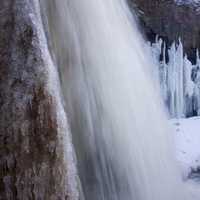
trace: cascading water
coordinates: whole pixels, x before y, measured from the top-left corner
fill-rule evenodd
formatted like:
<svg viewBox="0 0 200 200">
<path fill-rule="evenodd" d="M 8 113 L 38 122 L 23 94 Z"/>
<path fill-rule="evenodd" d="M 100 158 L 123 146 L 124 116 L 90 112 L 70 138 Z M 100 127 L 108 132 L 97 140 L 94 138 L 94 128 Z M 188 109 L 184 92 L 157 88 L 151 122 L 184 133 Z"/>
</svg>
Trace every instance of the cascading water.
<svg viewBox="0 0 200 200">
<path fill-rule="evenodd" d="M 48 29 L 50 41 L 49 45 L 58 65 L 69 119 L 77 154 L 78 166 L 83 192 L 86 200 L 180 200 L 189 199 L 185 196 L 182 182 L 176 168 L 170 147 L 172 142 L 168 136 L 168 129 L 165 115 L 161 105 L 159 95 L 156 94 L 155 89 L 149 74 L 151 62 L 148 58 L 143 42 L 138 32 L 137 27 L 129 12 L 125 2 L 121 0 L 47 0 L 41 2 L 45 24 Z"/>
</svg>

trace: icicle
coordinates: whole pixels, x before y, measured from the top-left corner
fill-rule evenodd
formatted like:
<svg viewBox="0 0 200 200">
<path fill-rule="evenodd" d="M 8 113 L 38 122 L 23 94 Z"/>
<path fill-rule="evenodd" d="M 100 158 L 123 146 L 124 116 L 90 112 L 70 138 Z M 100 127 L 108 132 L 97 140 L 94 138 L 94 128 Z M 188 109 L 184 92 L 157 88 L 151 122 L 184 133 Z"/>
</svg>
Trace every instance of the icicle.
<svg viewBox="0 0 200 200">
<path fill-rule="evenodd" d="M 192 70 L 193 67 L 191 62 L 188 60 L 187 55 L 184 58 L 184 87 L 185 95 L 188 95 L 189 97 L 193 97 L 192 96 L 194 93 L 194 83 L 191 78 Z"/>
<path fill-rule="evenodd" d="M 184 64 L 183 55 L 183 46 L 180 39 L 179 40 L 179 44 L 176 51 L 175 69 L 176 73 L 176 80 L 175 103 L 176 112 L 175 115 L 176 117 L 180 118 L 184 116 L 184 101 L 183 84 L 183 62 Z"/>
<path fill-rule="evenodd" d="M 157 36 L 155 43 L 151 45 L 152 56 L 154 61 L 154 64 L 159 71 L 161 93 L 163 97 L 164 101 L 169 109 L 170 116 L 174 118 L 179 118 L 183 117 L 188 116 L 200 115 L 200 64 L 199 51 L 197 48 L 196 55 L 196 65 L 192 65 L 192 63 L 188 60 L 187 55 L 185 57 L 183 54 L 183 46 L 180 38 L 178 44 L 173 43 L 170 49 L 166 50 L 166 46 L 165 42 Z M 168 53 L 169 57 L 169 63 L 166 62 L 166 52 Z M 160 57 L 161 53 L 163 56 L 163 58 L 160 62 Z"/>
<path fill-rule="evenodd" d="M 200 50 L 196 49 L 196 65 L 199 66 L 200 64 L 199 51 Z"/>
<path fill-rule="evenodd" d="M 166 55 L 166 44 L 163 40 L 162 44 L 163 42 L 163 59 L 160 63 L 160 79 L 161 89 L 161 93 L 166 104 L 167 102 L 167 70 Z"/>
<path fill-rule="evenodd" d="M 192 116 L 193 114 L 193 103 L 194 87 L 195 87 L 194 83 L 191 78 L 192 71 L 193 67 L 191 62 L 188 60 L 187 55 L 184 58 L 184 85 L 183 83 L 184 91 L 184 97 L 185 105 L 184 112 L 186 117 L 188 116 Z"/>
<path fill-rule="evenodd" d="M 169 57 L 168 70 L 167 74 L 168 72 L 168 80 L 167 78 L 168 89 L 169 101 L 168 99 L 169 105 L 168 105 L 169 107 L 169 111 L 172 117 L 175 117 L 175 104 L 174 106 L 175 98 L 175 89 L 176 81 L 174 65 L 175 65 L 175 54 L 176 52 L 175 43 L 173 43 L 170 50 L 169 51 Z"/>
</svg>

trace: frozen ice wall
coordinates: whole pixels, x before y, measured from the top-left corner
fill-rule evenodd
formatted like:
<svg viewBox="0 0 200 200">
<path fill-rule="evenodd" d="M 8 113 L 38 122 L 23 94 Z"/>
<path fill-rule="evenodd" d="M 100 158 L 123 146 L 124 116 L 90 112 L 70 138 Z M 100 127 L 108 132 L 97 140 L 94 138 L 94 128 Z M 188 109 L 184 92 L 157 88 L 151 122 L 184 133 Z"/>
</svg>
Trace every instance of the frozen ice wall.
<svg viewBox="0 0 200 200">
<path fill-rule="evenodd" d="M 176 43 L 175 42 L 171 45 L 169 49 L 166 49 L 166 44 L 160 39 L 156 39 L 155 43 L 151 44 L 151 48 L 154 61 L 155 65 L 159 68 L 159 74 L 161 90 L 162 95 L 165 102 L 168 108 L 170 116 L 174 118 L 179 118 L 200 115 L 200 70 L 199 66 L 200 62 L 198 50 L 197 53 L 197 58 L 196 65 L 192 65 L 192 63 L 187 59 L 187 55 L 184 55 L 181 40 Z"/>
</svg>

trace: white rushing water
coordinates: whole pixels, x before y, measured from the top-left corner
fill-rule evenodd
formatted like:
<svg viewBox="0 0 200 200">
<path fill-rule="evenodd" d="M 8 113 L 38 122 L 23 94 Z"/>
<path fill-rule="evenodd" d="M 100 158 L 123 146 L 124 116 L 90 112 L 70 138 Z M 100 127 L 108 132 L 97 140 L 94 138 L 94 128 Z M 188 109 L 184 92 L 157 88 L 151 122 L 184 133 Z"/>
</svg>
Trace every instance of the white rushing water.
<svg viewBox="0 0 200 200">
<path fill-rule="evenodd" d="M 47 0 L 41 2 L 43 10 L 47 15 L 46 24 L 49 29 L 50 47 L 58 63 L 66 105 L 77 156 L 79 172 L 84 195 L 86 200 L 181 200 L 188 199 L 177 168 L 173 156 L 172 144 L 160 98 L 157 93 L 150 75 L 152 69 L 151 62 L 142 39 L 138 31 L 137 26 L 130 14 L 126 4 L 123 0 Z"/>
</svg>

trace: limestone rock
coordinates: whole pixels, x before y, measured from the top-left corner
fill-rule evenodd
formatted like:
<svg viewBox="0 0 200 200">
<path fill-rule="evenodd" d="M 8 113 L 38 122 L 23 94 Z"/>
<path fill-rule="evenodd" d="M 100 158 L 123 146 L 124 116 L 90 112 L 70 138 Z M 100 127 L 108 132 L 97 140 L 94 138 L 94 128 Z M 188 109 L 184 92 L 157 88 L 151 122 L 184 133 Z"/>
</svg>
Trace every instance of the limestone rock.
<svg viewBox="0 0 200 200">
<path fill-rule="evenodd" d="M 73 149 L 66 118 L 59 95 L 59 82 L 57 78 L 55 67 L 51 61 L 49 54 L 42 27 L 38 0 L 1 0 L 0 3 L 0 200 L 74 200 L 78 199 L 77 181 L 76 169 L 73 156 Z"/>
</svg>

